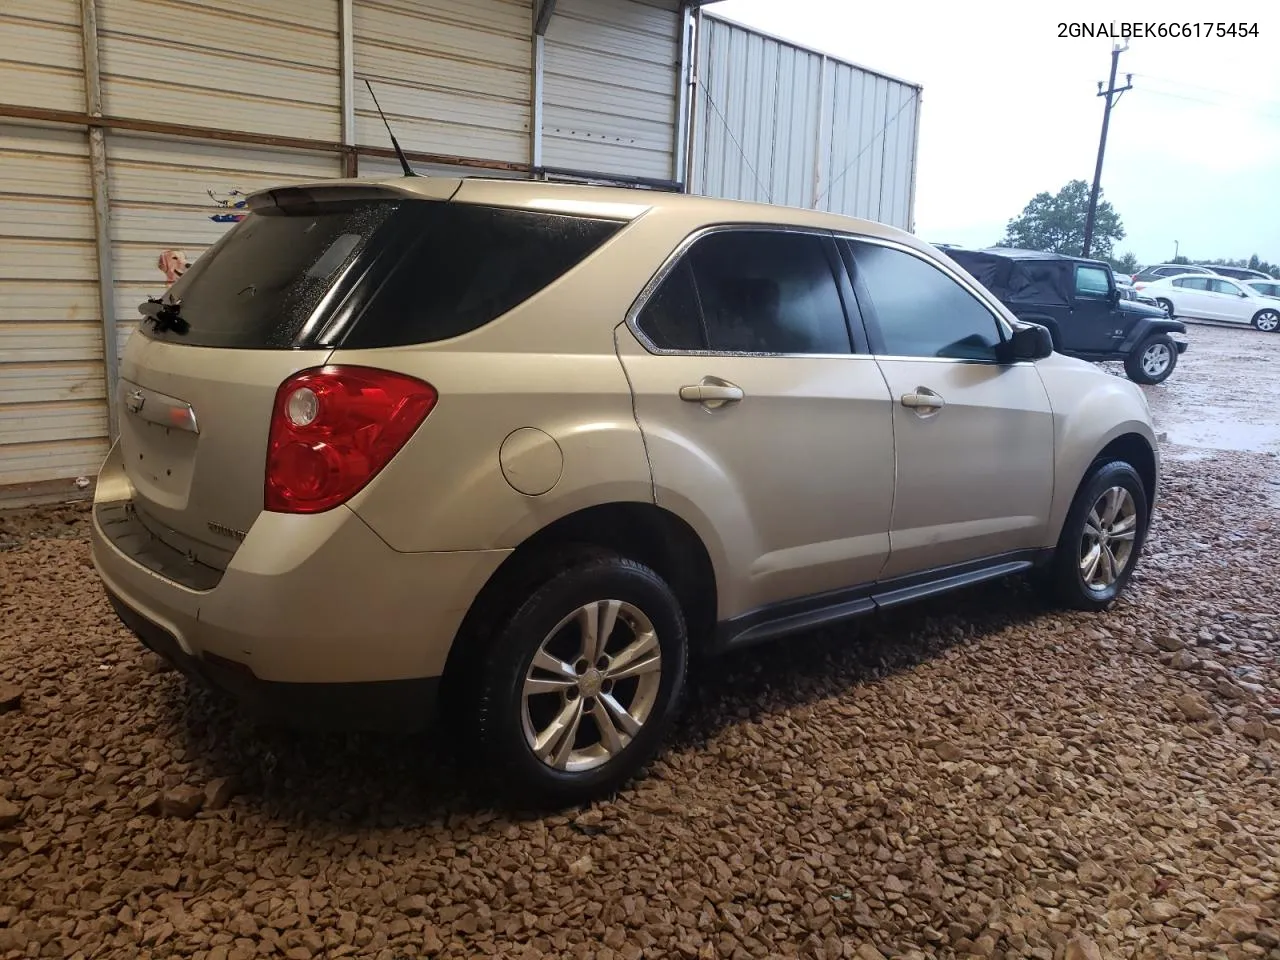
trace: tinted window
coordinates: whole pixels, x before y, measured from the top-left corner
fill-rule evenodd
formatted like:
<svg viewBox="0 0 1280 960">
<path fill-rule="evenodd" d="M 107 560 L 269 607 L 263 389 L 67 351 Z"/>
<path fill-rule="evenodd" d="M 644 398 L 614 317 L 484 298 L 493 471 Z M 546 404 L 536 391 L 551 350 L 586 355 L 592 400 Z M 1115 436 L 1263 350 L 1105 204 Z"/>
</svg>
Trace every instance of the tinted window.
<svg viewBox="0 0 1280 960">
<path fill-rule="evenodd" d="M 1228 281 L 1222 280 L 1210 280 L 1210 289 L 1214 292 L 1236 296 L 1240 291 L 1238 287 Z"/>
<path fill-rule="evenodd" d="M 148 335 L 201 346 L 240 348 L 288 348 L 296 345 L 321 300 L 343 268 L 364 249 L 375 232 L 397 209 L 393 202 L 363 202 L 328 205 L 292 215 L 277 209 L 251 213 L 227 232 L 171 286 L 169 293 L 181 302 L 179 313 L 186 326 L 178 330 L 167 327 L 157 331 L 147 320 L 141 327 Z"/>
<path fill-rule="evenodd" d="M 427 342 L 465 333 L 491 321 L 561 276 L 621 227 L 617 222 L 431 201 L 329 202 L 252 213 L 222 237 L 170 288 L 186 328 L 156 331 L 145 321 L 142 328 L 151 335 L 200 346 L 264 349 L 337 345 L 364 348 Z"/>
<path fill-rule="evenodd" d="M 960 359 L 996 360 L 996 346 L 1002 341 L 998 326 L 991 311 L 960 285 L 940 270 L 919 257 L 898 250 L 860 242 L 850 242 L 857 272 L 872 301 L 887 355 Z"/>
<path fill-rule="evenodd" d="M 823 238 L 813 235 L 761 230 L 732 230 L 712 233 L 695 242 L 676 269 L 671 272 L 639 316 L 639 326 L 657 347 L 669 349 L 707 349 L 726 352 L 773 354 L 849 354 L 852 349 L 842 303 Z"/>
<path fill-rule="evenodd" d="M 735 230 L 710 234 L 695 243 L 689 254 L 711 350 L 739 352 L 813 354 L 846 354 L 852 352 L 843 306 L 822 238 L 812 235 L 780 232 Z"/>
<path fill-rule="evenodd" d="M 688 259 L 684 257 L 664 280 L 642 311 L 638 319 L 638 324 L 647 337 L 660 349 L 692 351 L 709 349 Z"/>
<path fill-rule="evenodd" d="M 431 342 L 468 333 L 501 316 L 566 273 L 623 227 L 621 223 L 580 217 L 474 205 L 418 201 L 406 205 L 393 224 L 398 234 L 388 242 L 403 251 L 354 327 L 345 333 L 340 345 L 353 349 Z"/>
<path fill-rule="evenodd" d="M 1109 294 L 1110 286 L 1107 272 L 1103 269 L 1095 267 L 1081 266 L 1076 269 L 1076 292 L 1078 296 L 1098 298 L 1104 298 Z"/>
<path fill-rule="evenodd" d="M 1206 291 L 1208 290 L 1210 281 L 1207 277 L 1186 277 L 1179 280 L 1174 280 L 1174 286 L 1181 287 L 1188 289 Z"/>
</svg>

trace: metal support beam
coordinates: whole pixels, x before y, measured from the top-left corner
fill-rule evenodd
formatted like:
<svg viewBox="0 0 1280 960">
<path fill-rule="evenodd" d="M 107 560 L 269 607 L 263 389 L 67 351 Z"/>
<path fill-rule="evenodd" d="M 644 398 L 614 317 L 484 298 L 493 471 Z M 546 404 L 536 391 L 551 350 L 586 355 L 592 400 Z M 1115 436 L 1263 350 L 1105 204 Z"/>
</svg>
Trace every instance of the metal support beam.
<svg viewBox="0 0 1280 960">
<path fill-rule="evenodd" d="M 691 16 L 691 5 L 687 2 L 681 2 L 679 9 L 679 24 L 680 32 L 679 57 L 676 76 L 677 100 L 675 123 L 675 136 L 672 161 L 672 179 L 682 184 L 682 192 L 688 192 L 688 186 L 685 177 L 685 164 L 686 146 L 689 129 L 689 86 L 688 81 L 691 70 L 691 35 L 693 28 Z"/>
<path fill-rule="evenodd" d="M 827 81 L 829 59 L 825 54 L 821 56 L 818 83 L 818 112 L 812 178 L 813 199 L 810 207 L 816 209 L 823 195 L 822 173 L 824 166 L 830 162 L 831 157 L 830 124 L 826 109 Z"/>
<path fill-rule="evenodd" d="M 914 123 L 914 128 L 912 144 L 907 219 L 907 232 L 914 234 L 916 226 L 916 216 L 915 205 L 916 199 L 920 118 L 922 106 L 922 90 L 918 87 L 915 92 Z"/>
<path fill-rule="evenodd" d="M 700 98 L 700 84 L 699 67 L 701 63 L 701 41 L 703 26 L 702 6 L 696 3 L 690 34 L 690 48 L 686 103 L 687 116 L 682 175 L 679 179 L 684 185 L 684 192 L 694 193 L 696 171 L 696 152 L 697 120 Z"/>
<path fill-rule="evenodd" d="M 535 32 L 531 39 L 531 99 L 530 122 L 530 166 L 536 170 L 542 165 L 543 155 L 543 120 L 545 45 L 543 36 Z"/>
<path fill-rule="evenodd" d="M 86 124 L 90 166 L 99 302 L 107 409 L 108 436 L 112 443 L 117 438 L 119 426 L 116 399 L 119 366 L 117 324 L 115 313 L 112 247 L 110 235 L 110 201 L 105 136 L 103 126 Z M 82 48 L 86 97 L 86 113 L 89 118 L 102 118 L 102 99 L 98 39 L 96 0 L 81 0 Z"/>
<path fill-rule="evenodd" d="M 352 146 L 356 144 L 355 83 L 354 58 L 354 23 L 353 0 L 340 0 L 340 45 L 341 67 L 340 79 L 341 89 L 340 99 L 341 107 L 341 137 L 343 146 Z"/>
<path fill-rule="evenodd" d="M 556 0 L 540 0 L 537 5 L 534 27 L 534 35 L 541 38 L 545 35 L 556 6 Z"/>
</svg>

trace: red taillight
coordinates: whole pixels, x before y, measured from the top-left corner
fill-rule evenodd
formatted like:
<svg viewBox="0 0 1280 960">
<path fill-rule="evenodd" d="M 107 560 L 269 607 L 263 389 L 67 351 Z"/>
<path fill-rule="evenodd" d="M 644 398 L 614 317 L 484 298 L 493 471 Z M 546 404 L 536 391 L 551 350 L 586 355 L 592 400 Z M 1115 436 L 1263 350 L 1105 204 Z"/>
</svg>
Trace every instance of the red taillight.
<svg viewBox="0 0 1280 960">
<path fill-rule="evenodd" d="M 270 427 L 264 509 L 282 513 L 320 513 L 343 503 L 365 486 L 400 450 L 437 403 L 438 394 L 430 384 L 404 375 L 366 367 L 330 366 L 300 372 L 286 380 L 277 391 Z"/>
</svg>

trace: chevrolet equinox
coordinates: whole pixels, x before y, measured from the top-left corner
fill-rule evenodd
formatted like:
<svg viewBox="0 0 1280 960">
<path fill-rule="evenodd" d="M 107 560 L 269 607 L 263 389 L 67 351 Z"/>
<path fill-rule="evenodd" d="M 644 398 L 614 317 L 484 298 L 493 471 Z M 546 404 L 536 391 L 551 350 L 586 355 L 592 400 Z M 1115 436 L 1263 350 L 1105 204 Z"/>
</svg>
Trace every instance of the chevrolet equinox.
<svg viewBox="0 0 1280 960">
<path fill-rule="evenodd" d="M 95 488 L 92 556 L 117 615 L 150 648 L 263 718 L 405 732 L 445 718 L 467 734 L 467 755 L 500 789 L 524 802 L 577 804 L 620 787 L 658 751 L 680 704 L 689 659 L 792 634 L 998 577 L 1027 571 L 1061 605 L 1101 611 L 1126 587 L 1142 549 L 1161 469 L 1146 400 L 1136 385 L 1054 352 L 1046 329 L 1023 322 L 934 248 L 895 228 L 820 212 L 645 191 L 512 180 L 409 177 L 388 181 L 328 181 L 257 192 L 244 219 L 227 232 L 161 297 L 148 300 L 120 363 L 120 429 Z"/>
</svg>

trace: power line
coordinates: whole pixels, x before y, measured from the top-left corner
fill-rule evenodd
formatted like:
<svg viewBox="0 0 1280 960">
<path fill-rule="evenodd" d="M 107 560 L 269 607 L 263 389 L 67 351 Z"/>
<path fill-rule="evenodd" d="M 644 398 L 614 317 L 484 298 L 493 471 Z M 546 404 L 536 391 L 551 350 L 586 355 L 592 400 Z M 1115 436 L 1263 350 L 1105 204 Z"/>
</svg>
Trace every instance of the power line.
<svg viewBox="0 0 1280 960">
<path fill-rule="evenodd" d="M 702 87 L 708 103 L 715 111 L 721 120 L 726 132 L 738 150 L 746 167 L 750 171 L 762 193 L 767 197 L 767 202 L 772 203 L 772 195 L 770 190 L 766 188 L 760 177 L 752 165 L 745 150 L 734 134 L 725 116 L 716 103 L 708 87 L 705 83 Z"/>
<path fill-rule="evenodd" d="M 1153 75 L 1138 72 L 1134 72 L 1133 76 L 1173 86 L 1215 94 L 1239 101 L 1246 101 L 1273 106 L 1280 106 L 1280 101 L 1254 97 L 1246 94 L 1224 90 Z"/>
</svg>

